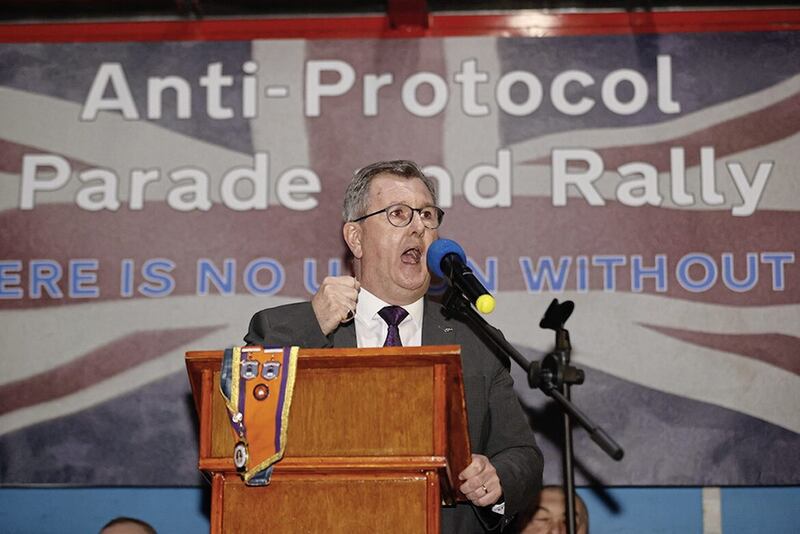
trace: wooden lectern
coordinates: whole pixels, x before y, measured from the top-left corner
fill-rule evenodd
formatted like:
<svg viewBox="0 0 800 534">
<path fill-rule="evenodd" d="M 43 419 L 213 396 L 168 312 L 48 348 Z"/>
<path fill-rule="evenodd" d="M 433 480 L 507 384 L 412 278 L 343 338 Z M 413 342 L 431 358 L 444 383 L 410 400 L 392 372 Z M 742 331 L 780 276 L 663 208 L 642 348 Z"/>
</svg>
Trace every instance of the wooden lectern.
<svg viewBox="0 0 800 534">
<path fill-rule="evenodd" d="M 459 346 L 429 346 L 360 349 L 300 349 L 284 459 L 276 463 L 270 485 L 262 487 L 246 487 L 234 467 L 232 456 L 235 443 L 218 382 L 223 351 L 199 351 L 186 353 L 186 361 L 199 421 L 199 468 L 210 475 L 212 486 L 211 533 L 352 533 L 356 532 L 439 533 L 440 505 L 464 499 L 457 489 L 460 484 L 457 476 L 471 461 Z"/>
</svg>

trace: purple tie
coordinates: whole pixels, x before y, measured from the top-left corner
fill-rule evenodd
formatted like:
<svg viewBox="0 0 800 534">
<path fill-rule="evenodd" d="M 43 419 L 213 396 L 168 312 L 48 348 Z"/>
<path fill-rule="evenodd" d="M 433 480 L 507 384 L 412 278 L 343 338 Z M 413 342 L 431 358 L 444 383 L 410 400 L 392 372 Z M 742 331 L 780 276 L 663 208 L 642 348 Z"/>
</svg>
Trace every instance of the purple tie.
<svg viewBox="0 0 800 534">
<path fill-rule="evenodd" d="M 379 316 L 388 324 L 388 331 L 386 339 L 383 345 L 384 347 L 393 346 L 402 346 L 398 326 L 408 314 L 407 310 L 399 306 L 386 306 L 378 312 Z"/>
</svg>

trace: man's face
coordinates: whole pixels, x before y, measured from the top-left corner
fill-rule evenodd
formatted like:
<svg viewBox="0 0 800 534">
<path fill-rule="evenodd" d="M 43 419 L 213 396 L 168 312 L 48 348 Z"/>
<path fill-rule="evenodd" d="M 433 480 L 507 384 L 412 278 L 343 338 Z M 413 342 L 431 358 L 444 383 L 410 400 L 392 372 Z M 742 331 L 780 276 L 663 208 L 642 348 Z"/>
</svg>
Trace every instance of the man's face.
<svg viewBox="0 0 800 534">
<path fill-rule="evenodd" d="M 427 247 L 438 237 L 437 231 L 426 228 L 419 217 L 419 213 L 415 212 L 409 225 L 404 227 L 394 227 L 383 212 L 356 223 L 346 223 L 344 230 L 345 238 L 355 258 L 360 260 L 360 281 L 363 287 L 390 304 L 401 305 L 409 304 L 421 298 L 429 288 L 430 276 L 426 264 Z M 387 174 L 381 174 L 371 179 L 368 192 L 368 214 L 401 202 L 415 209 L 433 205 L 433 200 L 425 184 L 418 178 L 408 178 Z"/>
<path fill-rule="evenodd" d="M 566 503 L 563 492 L 559 489 L 547 488 L 541 492 L 538 508 L 533 517 L 523 530 L 521 534 L 566 534 L 567 530 L 566 511 Z M 576 499 L 576 533 L 581 534 L 587 534 L 588 529 L 587 512 L 581 502 Z"/>
</svg>

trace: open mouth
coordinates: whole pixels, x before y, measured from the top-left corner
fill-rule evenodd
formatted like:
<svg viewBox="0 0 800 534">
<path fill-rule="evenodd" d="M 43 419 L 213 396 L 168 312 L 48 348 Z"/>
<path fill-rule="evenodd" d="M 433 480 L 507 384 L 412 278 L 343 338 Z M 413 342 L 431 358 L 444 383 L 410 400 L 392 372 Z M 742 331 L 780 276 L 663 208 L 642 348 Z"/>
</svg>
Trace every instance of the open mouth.
<svg viewBox="0 0 800 534">
<path fill-rule="evenodd" d="M 417 247 L 412 247 L 405 250 L 401 256 L 401 261 L 406 264 L 419 264 L 422 256 L 421 248 Z"/>
</svg>

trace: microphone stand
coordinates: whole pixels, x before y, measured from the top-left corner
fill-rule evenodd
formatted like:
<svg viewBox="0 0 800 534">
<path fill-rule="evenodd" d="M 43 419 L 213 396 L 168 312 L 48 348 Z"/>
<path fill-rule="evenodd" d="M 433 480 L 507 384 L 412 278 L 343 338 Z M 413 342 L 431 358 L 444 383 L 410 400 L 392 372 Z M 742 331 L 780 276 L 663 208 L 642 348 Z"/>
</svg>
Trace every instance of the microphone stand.
<svg viewBox="0 0 800 534">
<path fill-rule="evenodd" d="M 574 309 L 574 304 L 570 300 L 560 304 L 554 298 L 540 323 L 541 328 L 555 330 L 556 341 L 554 350 L 545 356 L 541 362 L 530 362 L 515 349 L 505 338 L 501 331 L 491 325 L 478 314 L 464 295 L 452 287 L 448 287 L 443 299 L 443 306 L 448 315 L 461 317 L 483 332 L 501 351 L 527 372 L 529 387 L 538 389 L 556 401 L 564 414 L 564 460 L 563 464 L 567 507 L 568 534 L 575 534 L 575 512 L 574 459 L 571 418 L 574 418 L 589 434 L 591 439 L 614 460 L 620 461 L 624 454 L 623 449 L 601 428 L 595 424 L 570 401 L 570 386 L 584 383 L 584 371 L 570 365 L 571 348 L 568 331 L 563 326 Z"/>
</svg>

